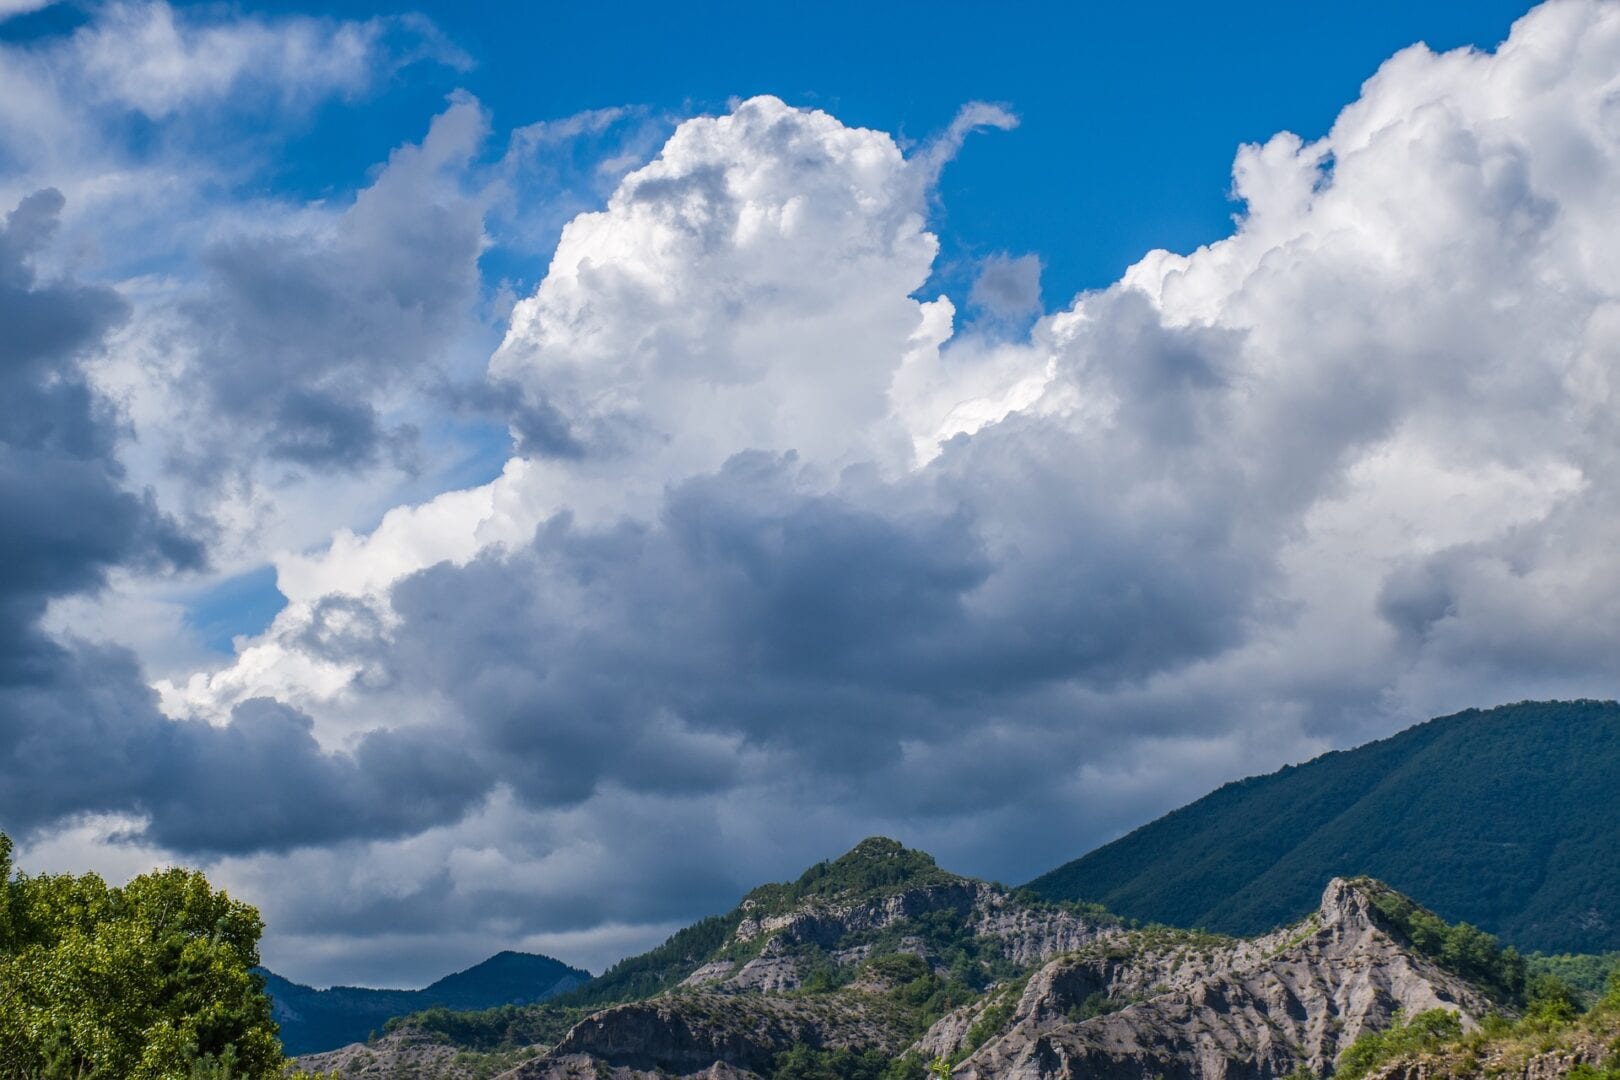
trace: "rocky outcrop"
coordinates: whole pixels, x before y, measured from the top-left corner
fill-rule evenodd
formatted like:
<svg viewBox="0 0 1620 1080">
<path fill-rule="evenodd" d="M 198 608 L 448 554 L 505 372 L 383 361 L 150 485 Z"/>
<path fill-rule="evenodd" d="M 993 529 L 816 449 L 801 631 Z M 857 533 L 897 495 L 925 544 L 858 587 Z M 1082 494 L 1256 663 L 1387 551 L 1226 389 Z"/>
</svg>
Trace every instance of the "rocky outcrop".
<svg viewBox="0 0 1620 1080">
<path fill-rule="evenodd" d="M 1470 1026 L 1495 1006 L 1482 991 L 1443 969 L 1383 923 L 1366 885 L 1336 879 L 1325 890 L 1318 911 L 1298 925 L 1250 941 L 1162 928 L 1126 929 L 1065 909 L 1027 904 L 998 887 L 962 880 L 841 905 L 821 899 L 786 912 L 743 917 L 725 953 L 754 949 L 751 958 L 705 964 L 675 993 L 605 1010 L 578 1024 L 552 1052 L 523 1065 L 510 1075 L 534 1080 L 714 1075 L 719 1079 L 770 1075 L 778 1054 L 794 1045 L 959 1058 L 958 1080 L 1145 1080 L 1275 1080 L 1300 1067 L 1329 1076 L 1339 1051 L 1365 1030 L 1386 1028 L 1396 1010 L 1452 1009 Z M 832 994 L 780 994 L 801 985 L 807 953 L 855 962 L 880 938 L 890 953 L 900 945 L 936 964 L 921 940 L 904 937 L 909 921 L 944 910 L 984 954 L 1039 965 L 1023 981 L 1000 984 L 972 1004 L 949 1014 L 908 1047 L 904 1021 L 887 1008 L 880 976 Z M 1414 1073 L 1384 1080 L 1432 1080 Z"/>
<path fill-rule="evenodd" d="M 562 1080 L 581 1071 L 593 1076 L 599 1066 L 618 1075 L 664 1074 L 689 1075 L 704 1073 L 718 1064 L 735 1071 L 769 1075 L 776 1055 L 797 1043 L 817 1049 L 845 1048 L 899 1054 L 906 1044 L 903 1035 L 873 1011 L 861 1008 L 856 996 L 805 998 L 774 995 L 703 992 L 673 995 L 607 1009 L 578 1023 L 551 1053 L 514 1071 L 510 1076 L 536 1080 Z"/>
<path fill-rule="evenodd" d="M 1367 1080 L 1528 1080 L 1564 1080 L 1579 1064 L 1602 1069 L 1613 1066 L 1616 1042 L 1612 1030 L 1601 1035 L 1591 1032 L 1565 1032 L 1557 1047 L 1533 1052 L 1511 1039 L 1495 1045 L 1488 1044 L 1475 1053 L 1430 1055 L 1401 1059 L 1384 1065 L 1368 1075 Z"/>
<path fill-rule="evenodd" d="M 967 933 L 991 943 L 1004 958 L 1019 965 L 1032 965 L 1121 932 L 1114 923 L 1049 905 L 1031 906 L 998 886 L 963 878 L 950 882 L 924 886 L 875 899 L 852 902 L 813 901 L 781 914 L 756 913 L 752 901 L 742 903 L 743 916 L 732 936 L 730 952 L 755 952 L 747 959 L 715 961 L 702 965 L 682 982 L 682 987 L 748 991 L 788 991 L 800 988 L 810 968 L 806 954 L 817 949 L 839 965 L 857 964 L 871 952 L 870 939 L 894 926 L 944 911 L 959 919 Z M 897 948 L 923 955 L 928 951 L 920 941 L 902 939 Z"/>
<path fill-rule="evenodd" d="M 357 1043 L 335 1050 L 299 1056 L 295 1063 L 301 1071 L 321 1075 L 334 1073 L 346 1080 L 400 1080 L 404 1078 L 431 1078 L 435 1080 L 478 1080 L 489 1075 L 490 1055 L 470 1056 L 458 1047 L 420 1031 L 404 1029 L 367 1043 Z M 540 1054 L 542 1047 L 516 1051 L 499 1056 L 504 1060 L 498 1067 L 517 1064 L 513 1059 Z"/>
<path fill-rule="evenodd" d="M 962 1080 L 1044 1080 L 1049 1077 L 1138 1078 L 1161 1075 L 1168 1080 L 1270 1080 L 1303 1065 L 1319 1075 L 1328 1074 L 1339 1051 L 1365 1029 L 1386 1027 L 1397 1008 L 1412 1013 L 1439 1007 L 1458 1011 L 1469 1027 L 1493 1007 L 1488 997 L 1406 946 L 1381 925 L 1369 897 L 1356 885 L 1337 879 L 1326 888 L 1319 911 L 1303 924 L 1258 939 L 1222 945 L 1165 934 L 1162 943 L 1127 940 L 1083 951 L 1048 964 L 1032 977 L 1005 1029 L 969 1055 L 955 1071 Z"/>
<path fill-rule="evenodd" d="M 735 911 L 633 963 L 635 979 L 659 972 L 663 991 L 598 1010 L 578 1022 L 549 1050 L 500 1051 L 528 1057 L 503 1075 L 512 1080 L 752 1080 L 773 1074 L 792 1047 L 955 1061 L 955 1080 L 1276 1080 L 1301 1068 L 1330 1078 L 1340 1051 L 1365 1031 L 1386 1029 L 1397 1011 L 1452 1010 L 1468 1029 L 1499 1006 L 1481 988 L 1444 969 L 1407 939 L 1420 915 L 1427 941 L 1446 926 L 1377 882 L 1333 880 L 1314 914 L 1294 926 L 1248 940 L 1163 927 L 1131 928 L 1080 907 L 1056 905 L 941 871 L 928 856 L 875 837 L 839 860 L 815 866 L 796 882 L 759 887 Z M 470 1063 L 447 1048 L 399 1033 L 372 1047 L 350 1047 L 344 1060 L 309 1060 L 311 1067 L 340 1068 L 345 1076 L 460 1076 Z M 1546 1060 L 1496 1070 L 1523 1080 L 1552 1080 L 1574 1062 Z M 1441 1080 L 1431 1061 L 1401 1064 L 1376 1080 Z M 956 1000 L 992 979 L 1001 979 L 918 1035 L 940 1000 Z M 1469 968 L 1510 994 L 1515 986 L 1490 960 L 1471 955 Z M 486 1076 L 495 1062 L 487 1056 L 474 1067 Z M 825 1071 L 826 1057 L 807 1066 Z"/>
</svg>

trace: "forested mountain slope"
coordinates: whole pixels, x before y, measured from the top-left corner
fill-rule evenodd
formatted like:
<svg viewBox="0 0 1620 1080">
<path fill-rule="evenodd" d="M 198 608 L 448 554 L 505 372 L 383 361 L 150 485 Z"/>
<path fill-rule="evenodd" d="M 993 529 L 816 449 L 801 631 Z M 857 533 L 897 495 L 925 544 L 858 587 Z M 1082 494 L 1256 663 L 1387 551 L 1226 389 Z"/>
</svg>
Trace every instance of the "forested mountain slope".
<svg viewBox="0 0 1620 1080">
<path fill-rule="evenodd" d="M 1031 882 L 1028 888 L 1048 898 L 1095 901 L 1123 916 L 1249 935 L 1300 917 L 1313 906 L 1325 880 L 1335 876 L 1371 875 L 1416 898 L 1446 918 L 1479 925 L 1527 951 L 1596 952 L 1620 948 L 1620 706 L 1613 702 L 1575 701 L 1518 704 L 1435 719 L 1380 741 L 1229 785 Z"/>
<path fill-rule="evenodd" d="M 437 1006 L 460 1010 L 481 1010 L 501 1005 L 540 1002 L 581 985 L 590 979 L 589 973 L 543 955 L 503 951 L 461 972 L 445 977 L 420 990 L 394 990 L 339 986 L 321 990 L 295 983 L 261 968 L 286 1053 L 297 1055 L 323 1051 L 366 1039 L 372 1032 L 380 1032 L 391 1018 Z"/>
</svg>

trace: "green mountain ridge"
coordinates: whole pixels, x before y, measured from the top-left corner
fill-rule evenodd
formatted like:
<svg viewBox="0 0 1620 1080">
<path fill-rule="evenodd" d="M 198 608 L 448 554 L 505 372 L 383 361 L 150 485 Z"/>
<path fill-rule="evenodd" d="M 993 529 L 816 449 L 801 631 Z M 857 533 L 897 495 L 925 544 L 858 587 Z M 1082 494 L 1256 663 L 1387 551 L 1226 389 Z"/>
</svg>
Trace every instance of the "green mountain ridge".
<svg viewBox="0 0 1620 1080">
<path fill-rule="evenodd" d="M 1307 913 L 1324 879 L 1369 875 L 1422 902 L 1447 919 L 1476 925 L 1527 951 L 1589 953 L 1620 949 L 1620 713 L 1614 701 L 1524 702 L 1438 718 L 1353 750 L 1331 752 L 1306 763 L 1233 783 L 1030 882 L 1027 888 L 1049 899 L 1094 901 L 1123 916 L 1248 936 Z"/>
<path fill-rule="evenodd" d="M 796 881 L 761 885 L 750 891 L 731 912 L 703 919 L 681 930 L 650 951 L 619 962 L 593 981 L 554 1000 L 560 1006 L 602 1005 L 645 998 L 677 985 L 707 963 L 728 959 L 741 963 L 756 956 L 767 939 L 763 934 L 753 939 L 753 946 L 735 940 L 736 931 L 746 918 L 760 919 L 783 914 L 806 902 L 868 903 L 909 889 L 970 884 L 975 881 L 940 869 L 930 855 L 906 847 L 887 837 L 872 837 L 862 841 L 840 858 L 811 865 Z"/>
<path fill-rule="evenodd" d="M 320 1052 L 366 1039 L 370 1034 L 383 1030 L 390 1019 L 436 1007 L 462 1011 L 478 1011 L 504 1005 L 519 1005 L 541 1002 L 589 981 L 590 974 L 544 955 L 503 951 L 467 969 L 442 978 L 418 991 L 339 986 L 321 990 L 293 982 L 266 969 L 258 969 L 272 1002 L 272 1011 L 286 1052 L 293 1055 Z"/>
<path fill-rule="evenodd" d="M 1449 924 L 1415 901 L 1371 878 L 1332 879 L 1307 917 L 1249 939 L 1124 921 L 1090 905 L 1058 902 L 944 871 L 927 855 L 875 837 L 838 859 L 814 865 L 796 880 L 755 888 L 732 911 L 689 926 L 646 954 L 626 959 L 592 983 L 544 1003 L 467 1013 L 438 1008 L 392 1021 L 383 1040 L 301 1059 L 302 1066 L 352 1077 L 411 1076 L 456 1080 L 669 1080 L 926 1080 L 930 1069 L 949 1069 L 958 1080 L 1164 1076 L 1190 1080 L 1282 1080 L 1303 1070 L 1329 1077 L 1338 1054 L 1356 1040 L 1425 1010 L 1450 1009 L 1464 1026 L 1523 1011 L 1532 999 L 1538 976 L 1518 953 L 1470 926 Z"/>
<path fill-rule="evenodd" d="M 695 922 L 656 947 L 545 1003 L 464 1012 L 440 1007 L 391 1021 L 381 1042 L 303 1059 L 303 1065 L 356 1077 L 412 1075 L 453 1080 L 661 1080 L 922 1080 L 944 1061 L 958 1080 L 1007 1080 L 1030 1076 L 1282 1080 L 1305 1071 L 1328 1078 L 1349 1046 L 1404 1046 L 1403 1017 L 1458 1030 L 1528 1018 L 1550 984 L 1577 1006 L 1594 1002 L 1616 962 L 1611 878 L 1620 885 L 1620 804 L 1611 777 L 1620 776 L 1620 704 L 1579 701 L 1521 704 L 1442 717 L 1380 741 L 1232 784 L 1018 890 L 947 872 L 927 854 L 877 836 L 789 881 L 754 888 L 731 911 Z M 1584 1059 L 1608 1068 L 1607 1050 Z"/>
</svg>

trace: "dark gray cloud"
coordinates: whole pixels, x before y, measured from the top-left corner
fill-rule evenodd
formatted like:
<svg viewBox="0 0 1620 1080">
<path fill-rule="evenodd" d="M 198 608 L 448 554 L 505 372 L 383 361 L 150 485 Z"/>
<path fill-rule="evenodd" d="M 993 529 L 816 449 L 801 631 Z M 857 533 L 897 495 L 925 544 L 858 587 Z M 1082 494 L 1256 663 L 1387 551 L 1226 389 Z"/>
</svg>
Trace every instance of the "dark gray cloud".
<svg viewBox="0 0 1620 1080">
<path fill-rule="evenodd" d="M 236 707 L 229 724 L 218 728 L 199 721 L 160 721 L 138 750 L 150 763 L 150 782 L 140 785 L 128 808 L 149 816 L 146 838 L 175 850 L 206 853 L 286 849 L 352 839 L 406 835 L 456 818 L 487 791 L 488 779 L 459 746 L 451 730 L 371 732 L 361 737 L 352 753 L 327 753 L 314 741 L 311 719 L 275 701 L 255 698 Z"/>
<path fill-rule="evenodd" d="M 833 786 L 875 819 L 937 814 L 937 775 L 957 773 L 964 762 L 936 756 L 937 773 L 910 768 L 907 747 L 953 744 L 995 716 L 1008 717 L 1010 738 L 976 742 L 974 783 L 952 785 L 948 813 L 964 817 L 1030 798 L 1031 790 L 1000 782 L 1036 765 L 1031 748 L 1074 736 L 1075 717 L 1053 688 L 1087 686 L 1106 693 L 1240 643 L 1269 568 L 1268 550 L 1245 550 L 1215 518 L 1240 512 L 1242 502 L 1199 491 L 1195 472 L 1181 498 L 1134 513 L 1073 498 L 1077 484 L 1108 484 L 1106 461 L 1091 478 L 1064 467 L 1075 450 L 1061 432 L 1021 419 L 952 446 L 932 470 L 890 485 L 857 477 L 831 494 L 803 489 L 795 455 L 739 454 L 716 473 L 673 486 L 654 522 L 584 527 L 564 513 L 543 524 L 529 545 L 419 572 L 394 586 L 392 626 L 352 615 L 366 606 L 335 600 L 334 619 L 318 613 L 304 646 L 328 660 L 356 664 L 368 691 L 403 701 L 432 700 L 485 774 L 535 811 L 579 806 L 610 787 L 668 798 L 712 796 L 751 783 L 746 755 L 761 754 L 816 784 Z M 986 485 L 988 473 L 1010 459 L 1023 467 Z"/>
<path fill-rule="evenodd" d="M 458 334 L 468 331 L 480 286 L 477 261 L 483 246 L 483 206 L 476 196 L 462 190 L 466 170 L 485 133 L 484 113 L 471 99 L 459 98 L 433 124 L 423 143 L 400 148 L 368 187 L 339 215 L 303 230 L 220 239 L 203 252 L 206 287 L 186 304 L 188 348 L 196 353 L 185 377 L 206 394 L 202 431 L 211 435 L 180 453 L 192 471 L 203 475 L 253 461 L 253 447 L 268 458 L 310 471 L 363 469 L 384 461 L 410 468 L 416 433 L 408 424 L 386 421 L 382 413 L 394 396 L 436 381 Z"/>
<path fill-rule="evenodd" d="M 67 281 L 38 281 L 29 260 L 49 238 L 64 199 L 51 189 L 28 197 L 6 217 L 0 245 L 0 391 L 0 734 L 0 827 L 22 833 L 78 813 L 112 811 L 148 815 L 148 838 L 179 850 L 198 852 L 296 846 L 359 835 L 396 835 L 452 818 L 483 793 L 488 781 L 455 746 L 448 730 L 364 735 L 350 754 L 328 754 L 316 744 L 308 718 L 274 702 L 252 701 L 238 706 L 228 726 L 164 718 L 133 656 L 126 650 L 52 638 L 39 625 L 50 600 L 96 590 L 115 567 L 146 573 L 199 568 L 203 550 L 144 495 L 128 491 L 116 455 L 121 427 L 118 414 L 89 387 L 82 365 L 126 314 L 124 302 L 110 289 Z"/>
<path fill-rule="evenodd" d="M 514 440 L 514 452 L 519 456 L 578 460 L 585 455 L 586 447 L 566 415 L 542 394 L 508 379 L 488 378 L 469 383 L 447 384 L 439 388 L 438 395 L 448 407 L 461 414 L 496 421 L 507 425 Z"/>
<path fill-rule="evenodd" d="M 164 717 L 133 656 L 126 650 L 76 643 L 43 643 L 49 662 L 35 663 L 32 679 L 0 686 L 0 763 L 9 780 L 0 794 L 0 827 L 26 839 L 36 829 L 81 813 L 137 814 L 146 823 L 135 830 L 144 841 L 197 855 L 245 851 L 278 851 L 343 840 L 405 835 L 456 818 L 487 791 L 488 776 L 467 757 L 449 731 L 372 733 L 361 737 L 352 753 L 328 753 L 314 741 L 310 719 L 278 703 L 255 698 L 238 706 L 226 726 Z"/>
<path fill-rule="evenodd" d="M 150 497 L 127 490 L 115 452 L 120 422 L 115 411 L 91 391 L 81 363 L 128 314 L 123 300 L 110 289 L 67 281 L 38 281 L 30 260 L 49 239 L 65 200 L 49 188 L 27 197 L 8 214 L 0 238 L 0 348 L 0 500 L 5 522 L 0 531 L 0 683 L 27 683 L 51 678 L 57 649 L 42 636 L 37 625 L 50 599 L 96 588 L 113 567 L 199 566 L 201 549 L 155 508 Z"/>
</svg>

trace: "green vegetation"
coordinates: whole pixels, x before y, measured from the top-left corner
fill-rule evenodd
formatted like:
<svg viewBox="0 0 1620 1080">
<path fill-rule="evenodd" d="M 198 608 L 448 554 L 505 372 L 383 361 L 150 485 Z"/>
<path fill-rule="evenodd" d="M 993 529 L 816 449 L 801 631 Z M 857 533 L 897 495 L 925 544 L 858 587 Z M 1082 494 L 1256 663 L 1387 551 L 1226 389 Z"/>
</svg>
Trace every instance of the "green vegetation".
<svg viewBox="0 0 1620 1080">
<path fill-rule="evenodd" d="M 1096 901 L 1127 917 L 1251 936 L 1294 921 L 1313 909 L 1328 879 L 1369 874 L 1424 902 L 1445 918 L 1483 928 L 1522 950 L 1585 952 L 1620 949 L 1620 833 L 1612 827 L 1620 812 L 1620 705 L 1611 702 L 1577 701 L 1521 704 L 1439 718 L 1387 739 L 1225 787 L 1029 884 L 1045 898 Z"/>
<path fill-rule="evenodd" d="M 869 945 L 872 954 L 881 955 L 900 952 L 908 948 L 920 947 L 949 972 L 950 980 L 968 994 L 962 1001 L 971 999 L 990 985 L 1019 977 L 1025 969 L 1004 956 L 996 940 L 983 938 L 975 934 L 964 911 L 946 907 L 894 922 L 879 930 L 849 936 L 844 946 Z"/>
<path fill-rule="evenodd" d="M 1459 1017 L 1441 1008 L 1418 1014 L 1407 1020 L 1397 1015 L 1395 1024 L 1386 1031 L 1364 1033 L 1340 1054 L 1336 1080 L 1358 1080 L 1376 1069 L 1402 1059 L 1421 1059 L 1426 1074 L 1436 1080 L 1470 1080 L 1527 1074 L 1535 1057 L 1554 1054 L 1553 1066 L 1561 1070 L 1572 1057 L 1578 1062 L 1564 1074 L 1571 1080 L 1620 1080 L 1620 975 L 1611 979 L 1608 990 L 1583 1015 L 1571 987 L 1553 977 L 1531 976 L 1527 1008 L 1517 1020 L 1501 1014 L 1486 1016 L 1478 1029 L 1464 1034 Z"/>
<path fill-rule="evenodd" d="M 742 905 L 756 914 L 766 915 L 786 912 L 811 899 L 873 899 L 920 887 L 951 884 L 964 880 L 940 868 L 928 853 L 905 848 L 893 839 L 874 837 L 866 839 L 840 858 L 812 865 L 794 882 L 763 885 L 749 893 Z"/>
<path fill-rule="evenodd" d="M 1582 1004 L 1590 1004 L 1602 995 L 1611 978 L 1620 968 L 1620 951 L 1600 954 L 1529 954 L 1525 958 L 1528 969 L 1532 976 L 1548 976 L 1559 979 L 1574 990 Z"/>
<path fill-rule="evenodd" d="M 673 988 L 705 963 L 724 960 L 741 963 L 756 955 L 767 935 L 738 943 L 731 938 L 745 918 L 769 917 L 815 901 L 868 902 L 916 888 L 960 884 L 967 880 L 939 868 L 931 856 L 877 836 L 863 841 L 839 859 L 814 864 L 794 882 L 766 884 L 751 891 L 733 912 L 710 917 L 680 931 L 650 952 L 626 959 L 586 985 L 552 999 L 562 1006 L 598 1006 L 644 999 Z M 1019 970 L 988 948 L 983 951 L 959 911 L 944 909 L 901 922 L 863 938 L 852 937 L 845 945 L 868 944 L 877 955 L 898 952 L 904 939 L 920 939 L 932 953 L 939 956 L 963 985 L 978 990 L 992 982 L 1019 974 Z M 853 967 L 840 968 L 824 950 L 805 945 L 800 956 L 809 963 L 803 991 L 820 994 L 846 985 L 856 974 Z M 1089 911 L 1088 905 L 1068 905 Z M 1037 898 L 1039 905 L 1055 906 Z"/>
<path fill-rule="evenodd" d="M 1520 1002 L 1526 997 L 1527 971 L 1523 958 L 1512 948 L 1502 948 L 1494 937 L 1466 923 L 1451 924 L 1380 882 L 1359 877 L 1352 882 L 1368 895 L 1380 916 L 1418 949 L 1431 957 L 1443 967 L 1487 990 L 1504 1002 Z"/>
<path fill-rule="evenodd" d="M 181 1076 L 197 1080 L 268 1080 L 282 1076 L 285 1063 L 261 979 L 253 973 L 262 923 L 256 910 L 213 889 L 201 873 L 174 868 L 138 876 L 122 887 L 110 887 L 98 875 L 12 875 L 10 839 L 0 833 L 0 1078 L 7 1080 L 168 1080 Z"/>
<path fill-rule="evenodd" d="M 552 999 L 557 1004 L 567 1006 L 597 1006 L 646 998 L 675 986 L 722 950 L 740 922 L 743 914 L 738 910 L 725 915 L 709 917 L 679 931 L 666 941 L 649 952 L 623 960 L 589 983 Z"/>
<path fill-rule="evenodd" d="M 909 952 L 895 952 L 868 961 L 861 973 L 868 976 L 879 975 L 890 985 L 884 995 L 895 1007 L 896 1026 L 909 1041 L 922 1034 L 935 1020 L 978 997 L 978 992 L 955 978 L 942 978 L 923 958 Z"/>
<path fill-rule="evenodd" d="M 1358 1080 L 1379 1065 L 1397 1058 L 1434 1051 L 1462 1036 L 1461 1020 L 1455 1012 L 1437 1008 L 1416 1014 L 1408 1019 L 1398 1013 L 1388 1030 L 1365 1032 L 1338 1056 L 1337 1080 Z"/>
<path fill-rule="evenodd" d="M 905 1056 L 895 1060 L 877 1050 L 856 1051 L 844 1048 L 816 1049 L 798 1044 L 776 1056 L 771 1080 L 919 1080 L 926 1075 L 926 1069 L 916 1058 Z"/>
<path fill-rule="evenodd" d="M 1130 1000 L 1111 997 L 1104 992 L 1098 991 L 1087 996 L 1083 1001 L 1067 1010 L 1066 1017 L 1073 1022 L 1081 1022 L 1117 1011 L 1132 1003 Z"/>
<path fill-rule="evenodd" d="M 589 1011 L 584 1008 L 557 1005 L 549 1002 L 535 1005 L 507 1005 L 479 1011 L 460 1011 L 439 1007 L 387 1020 L 384 1031 L 390 1033 L 404 1029 L 421 1031 L 457 1046 L 480 1052 L 504 1051 L 538 1045 L 552 1046 Z"/>
<path fill-rule="evenodd" d="M 1001 1033 L 1008 1025 L 1014 1016 L 1016 1008 L 1028 981 L 1027 976 L 1001 987 L 995 996 L 975 1020 L 965 1036 L 962 1057 L 972 1053 Z"/>
</svg>

